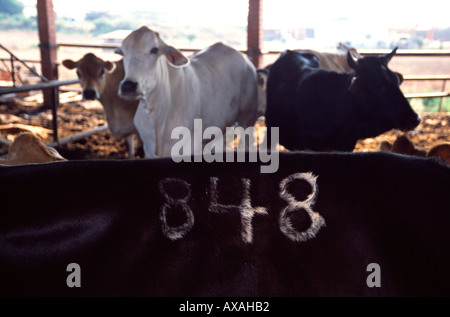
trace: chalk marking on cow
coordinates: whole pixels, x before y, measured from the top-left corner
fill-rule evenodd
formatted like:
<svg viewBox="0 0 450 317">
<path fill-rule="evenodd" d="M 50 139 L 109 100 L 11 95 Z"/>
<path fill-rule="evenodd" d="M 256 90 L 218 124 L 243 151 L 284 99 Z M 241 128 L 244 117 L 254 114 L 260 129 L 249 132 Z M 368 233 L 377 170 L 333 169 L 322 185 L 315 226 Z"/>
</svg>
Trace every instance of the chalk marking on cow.
<svg viewBox="0 0 450 317">
<path fill-rule="evenodd" d="M 317 177 L 310 172 L 306 173 L 298 173 L 290 175 L 282 180 L 279 185 L 280 189 L 279 196 L 289 204 L 280 212 L 279 223 L 279 228 L 287 238 L 295 242 L 303 242 L 315 238 L 320 229 L 325 226 L 325 221 L 323 217 L 312 209 L 318 195 Z M 194 227 L 194 215 L 193 211 L 189 205 L 189 200 L 191 196 L 191 185 L 182 179 L 174 178 L 165 178 L 160 181 L 158 185 L 160 191 L 167 201 L 161 207 L 159 218 L 161 222 L 163 234 L 168 238 L 174 241 L 182 238 Z M 210 177 L 210 181 L 208 194 L 210 195 L 208 210 L 212 213 L 221 214 L 232 209 L 236 209 L 240 212 L 241 226 L 241 237 L 244 243 L 250 244 L 253 243 L 253 225 L 252 221 L 255 215 L 268 215 L 268 207 L 253 207 L 250 194 L 251 180 L 247 178 L 241 178 L 242 190 L 242 197 L 239 205 L 223 204 L 219 202 L 218 181 L 219 183 L 219 177 Z M 305 200 L 299 201 L 288 191 L 287 186 L 295 180 L 304 180 L 311 186 L 312 191 Z M 301 231 L 294 227 L 290 218 L 292 213 L 302 209 L 306 211 L 311 220 L 311 225 L 307 230 Z M 186 216 L 186 220 L 182 225 L 171 227 L 167 222 L 167 215 L 173 206 L 181 206 L 182 209 Z M 179 183 L 186 189 L 187 193 L 183 198 L 175 198 L 171 197 L 164 187 L 167 183 Z"/>
<path fill-rule="evenodd" d="M 297 173 L 290 175 L 282 180 L 280 183 L 280 196 L 289 204 L 281 211 L 279 221 L 281 230 L 285 236 L 295 242 L 303 242 L 315 238 L 319 230 L 326 225 L 323 217 L 318 213 L 313 211 L 312 207 L 316 200 L 318 192 L 317 180 L 317 176 L 315 176 L 310 172 L 306 173 Z M 303 180 L 311 185 L 312 191 L 304 201 L 298 201 L 287 189 L 288 184 L 296 180 Z M 300 209 L 305 210 L 311 219 L 311 226 L 306 231 L 300 232 L 294 228 L 290 220 L 289 215 L 292 212 Z"/>
<path fill-rule="evenodd" d="M 250 194 L 250 189 L 251 183 L 250 179 L 244 178 L 242 182 L 244 186 L 244 194 L 243 199 L 239 208 L 241 213 L 242 235 L 244 242 L 248 243 L 252 243 L 253 239 L 253 233 L 252 220 L 255 214 L 268 215 L 267 208 L 263 207 L 252 207 L 251 199 Z"/>
<path fill-rule="evenodd" d="M 218 203 L 218 191 L 217 189 L 218 185 L 217 185 L 219 178 L 215 177 L 210 177 L 210 200 L 209 211 L 215 213 L 223 213 L 223 209 L 228 210 L 226 209 L 236 208 L 237 206 L 226 204 L 222 204 Z"/>
<path fill-rule="evenodd" d="M 167 201 L 161 208 L 160 215 L 160 220 L 162 224 L 162 230 L 164 235 L 168 238 L 172 240 L 176 240 L 180 239 L 184 237 L 186 233 L 190 231 L 194 224 L 194 217 L 192 209 L 188 206 L 188 201 L 191 195 L 191 191 L 190 184 L 185 181 L 181 179 L 175 178 L 165 178 L 160 181 L 158 185 L 160 191 Z M 179 226 L 174 227 L 170 227 L 167 222 L 167 214 L 173 206 L 177 205 L 181 206 L 186 215 L 186 222 Z M 171 182 L 180 183 L 186 188 L 187 192 L 186 196 L 183 198 L 174 199 L 164 190 L 164 185 Z"/>
<path fill-rule="evenodd" d="M 241 216 L 241 234 L 242 238 L 245 243 L 253 243 L 253 231 L 252 220 L 255 214 L 268 215 L 267 208 L 263 207 L 252 207 L 250 192 L 251 183 L 251 179 L 245 178 L 241 179 L 243 187 L 243 196 L 241 201 L 240 206 L 219 204 L 218 201 L 218 193 L 217 189 L 218 177 L 210 177 L 210 192 L 211 194 L 209 211 L 216 213 L 220 213 L 224 212 L 220 209 L 225 209 L 238 208 Z"/>
</svg>

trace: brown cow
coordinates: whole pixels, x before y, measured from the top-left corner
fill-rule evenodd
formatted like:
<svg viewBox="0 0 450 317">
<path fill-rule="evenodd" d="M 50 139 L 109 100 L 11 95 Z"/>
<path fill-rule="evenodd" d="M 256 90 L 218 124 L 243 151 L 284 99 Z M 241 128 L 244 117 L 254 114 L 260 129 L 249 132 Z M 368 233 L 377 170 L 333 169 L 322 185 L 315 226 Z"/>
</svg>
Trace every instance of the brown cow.
<svg viewBox="0 0 450 317">
<path fill-rule="evenodd" d="M 395 153 L 407 155 L 417 156 L 424 157 L 428 155 L 426 149 L 420 147 L 416 147 L 406 134 L 404 134 L 397 137 L 395 141 L 391 143 L 387 141 L 382 141 L 379 147 L 381 151 L 389 151 Z"/>
<path fill-rule="evenodd" d="M 436 145 L 430 149 L 427 155 L 429 157 L 437 157 L 441 159 L 443 161 L 450 165 L 450 143 L 443 143 Z"/>
<path fill-rule="evenodd" d="M 450 143 L 442 143 L 435 145 L 428 151 L 424 148 L 417 146 L 410 140 L 406 134 L 398 136 L 396 140 L 392 143 L 388 141 L 382 141 L 379 146 L 380 151 L 391 152 L 399 154 L 415 156 L 426 157 L 435 157 L 448 164 L 450 164 Z"/>
<path fill-rule="evenodd" d="M 126 138 L 131 158 L 135 158 L 134 137 L 137 133 L 134 123 L 134 116 L 138 105 L 138 101 L 131 101 L 122 99 L 118 94 L 119 85 L 124 76 L 123 64 L 122 60 L 113 63 L 108 61 L 104 61 L 91 53 L 87 53 L 83 58 L 76 62 L 72 60 L 67 59 L 63 61 L 63 65 L 69 69 L 77 69 L 77 74 L 80 80 L 83 90 L 83 97 L 88 100 L 93 100 L 98 99 L 103 106 L 108 126 L 113 137 L 118 140 Z"/>
<path fill-rule="evenodd" d="M 350 73 L 354 71 L 348 64 L 347 59 L 347 54 L 350 50 L 355 58 L 360 58 L 361 56 L 355 48 L 349 47 L 342 43 L 339 43 L 336 52 L 321 52 L 313 50 L 298 50 L 301 52 L 308 52 L 314 54 L 319 60 L 321 68 L 333 71 L 345 73 Z"/>
<path fill-rule="evenodd" d="M 61 156 L 54 148 L 48 147 L 44 144 L 43 144 L 39 138 L 31 133 L 22 133 L 17 136 L 14 141 L 10 146 L 8 155 L 7 159 L 0 159 L 0 165 L 19 165 L 37 163 L 44 163 L 56 161 L 65 161 L 66 159 Z"/>
</svg>

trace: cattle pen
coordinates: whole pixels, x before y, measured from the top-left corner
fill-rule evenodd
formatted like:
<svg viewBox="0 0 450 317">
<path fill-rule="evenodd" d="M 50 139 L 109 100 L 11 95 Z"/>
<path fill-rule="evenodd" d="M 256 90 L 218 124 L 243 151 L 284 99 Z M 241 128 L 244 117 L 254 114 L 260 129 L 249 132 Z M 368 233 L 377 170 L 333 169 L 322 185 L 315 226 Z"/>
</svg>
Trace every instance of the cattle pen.
<svg viewBox="0 0 450 317">
<path fill-rule="evenodd" d="M 429 74 L 425 75 L 415 74 L 403 74 L 403 79 L 407 82 L 434 82 L 440 84 L 432 87 L 440 87 L 436 90 L 423 92 L 412 91 L 405 92 L 406 99 L 416 99 L 439 98 L 439 103 L 438 112 L 442 112 L 443 98 L 450 97 L 450 92 L 447 88 L 447 83 L 450 79 L 450 74 Z M 450 50 L 413 50 L 403 49 L 396 52 L 396 60 L 403 57 L 424 58 L 450 58 Z M 58 43 L 57 48 L 70 48 L 98 50 L 114 51 L 118 45 L 94 44 L 72 43 Z M 261 53 L 262 58 L 261 67 L 262 68 L 275 60 L 282 51 L 266 51 L 262 50 Z M 362 49 L 358 51 L 361 56 L 366 56 L 382 54 L 386 54 L 390 50 L 370 49 Z M 14 75 L 15 63 L 22 62 L 11 54 L 10 58 L 0 58 L 3 63 L 7 62 L 11 62 L 10 70 Z M 2 94 L 14 92 L 14 88 L 16 84 L 13 75 L 13 87 L 0 89 L 0 94 Z M 192 54 L 201 50 L 201 48 L 195 49 L 180 48 L 181 51 L 188 54 Z M 39 65 L 42 61 L 34 60 L 28 60 L 27 63 Z M 27 87 L 17 88 L 17 92 L 26 91 Z M 241 53 L 248 54 L 248 50 L 241 50 Z M 73 83 L 77 83 L 75 78 Z"/>
<path fill-rule="evenodd" d="M 447 83 L 450 79 L 450 74 L 429 74 L 425 75 L 417 74 L 407 74 L 403 73 L 403 79 L 408 82 L 433 82 L 440 83 L 439 88 L 432 91 L 422 92 L 413 91 L 404 93 L 407 99 L 436 98 L 440 99 L 438 112 L 442 112 L 442 99 L 450 96 L 450 92 L 447 88 Z M 450 50 L 423 50 L 401 49 L 396 52 L 396 61 L 403 57 L 422 58 L 446 58 L 450 59 Z M 83 49 L 100 50 L 112 52 L 117 48 L 117 45 L 97 44 L 69 43 L 56 43 L 57 48 L 68 48 Z M 276 50 L 267 51 L 261 50 L 261 54 L 262 58 L 260 63 L 261 69 L 274 61 L 282 51 Z M 360 56 L 365 56 L 385 54 L 391 50 L 377 49 L 359 49 Z M 11 62 L 10 70 L 14 75 L 15 63 L 22 62 L 11 54 L 10 58 L 0 58 L 3 63 L 7 62 Z M 180 48 L 180 51 L 188 54 L 192 54 L 201 50 L 202 48 L 192 49 L 194 48 Z M 25 62 L 37 65 L 42 61 L 34 60 L 29 60 Z M 243 53 L 248 55 L 248 50 L 239 50 Z M 15 85 L 14 76 L 13 78 L 13 88 Z M 0 91 L 3 95 L 4 92 Z"/>
<path fill-rule="evenodd" d="M 143 297 L 169 312 L 262 311 L 299 310 L 299 301 L 314 297 L 415 297 L 450 296 L 449 218 L 450 198 L 450 144 L 450 39 L 438 49 L 414 50 L 406 47 L 439 47 L 427 42 L 400 46 L 400 42 L 366 45 L 344 40 L 337 32 L 332 42 L 316 41 L 329 49 L 317 50 L 313 42 L 300 40 L 279 46 L 278 41 L 264 40 L 262 21 L 262 0 L 235 0 L 248 5 L 247 29 L 239 28 L 240 41 L 228 41 L 235 33 L 208 33 L 195 39 L 196 27 L 181 34 L 179 23 L 171 29 L 157 23 L 119 30 L 116 43 L 88 30 L 64 33 L 56 40 L 56 21 L 53 0 L 37 0 L 39 41 L 31 30 L 0 31 L 0 122 L 0 191 L 5 197 L 0 215 L 0 297 Z M 215 10 L 231 18 L 214 3 Z M 335 62 L 344 68 L 327 68 Z M 15 47 L 18 37 L 25 43 Z M 378 46 L 385 49 L 359 49 Z"/>
<path fill-rule="evenodd" d="M 72 85 L 78 83 L 78 79 L 62 77 L 62 78 L 33 85 L 18 86 L 14 83 L 18 87 L 4 87 L 0 88 L 0 95 L 13 94 L 17 94 L 24 91 L 39 90 L 50 87 L 52 92 L 52 103 L 49 105 L 52 110 L 52 120 L 53 140 L 46 142 L 53 146 L 57 146 L 62 145 L 67 142 L 71 142 L 94 134 L 103 132 L 107 128 L 104 124 L 92 128 L 87 131 L 81 131 L 69 136 L 65 136 L 60 140 L 58 136 L 57 111 L 59 104 L 59 95 L 61 92 L 74 91 L 80 93 L 79 87 Z M 439 99 L 437 110 L 439 112 L 443 111 L 444 100 L 450 96 L 447 83 L 450 79 L 450 75 L 440 74 L 426 74 L 424 75 L 403 73 L 404 82 L 401 87 L 408 87 L 404 91 L 405 97 L 410 100 Z M 445 59 L 450 59 L 450 51 L 439 51 L 399 50 L 396 56 L 395 60 L 400 62 L 404 59 L 411 58 L 418 60 L 430 59 L 434 60 Z M 118 46 L 114 45 L 73 43 L 58 43 L 57 47 L 69 50 L 86 50 L 107 52 L 111 52 Z M 262 57 L 261 64 L 265 66 L 274 61 L 282 51 L 262 51 Z M 10 69 L 14 70 L 21 61 L 11 54 L 10 58 L 2 58 L 2 62 L 11 64 Z M 362 56 L 387 53 L 387 50 L 358 50 Z M 26 63 L 35 66 L 31 69 L 38 69 L 41 61 L 35 60 L 27 60 Z M 179 49 L 187 55 L 192 54 L 201 49 L 186 49 Z M 426 87 L 427 91 L 420 90 L 422 83 Z M 245 55 L 247 51 L 241 50 Z M 11 141 L 6 141 L 7 145 Z"/>
<path fill-rule="evenodd" d="M 42 75 L 34 71 L 34 68 L 29 68 L 35 75 L 40 76 L 43 82 L 52 80 L 53 88 L 43 90 L 43 105 L 53 108 L 53 143 L 58 144 L 57 110 L 59 102 L 59 86 L 67 84 L 66 80 L 75 80 L 72 78 L 64 78 L 60 74 L 57 54 L 63 54 L 62 49 L 75 49 L 111 51 L 117 47 L 116 45 L 62 43 L 58 43 L 56 39 L 56 22 L 53 0 L 38 0 L 36 5 L 37 15 L 37 23 L 39 38 L 39 48 L 42 60 L 34 62 L 40 66 Z M 447 86 L 447 82 L 450 78 L 450 70 L 446 73 L 409 73 L 403 72 L 404 83 L 402 89 L 407 99 L 414 100 L 420 99 L 431 100 L 435 98 L 439 98 L 437 112 L 445 111 L 444 100 L 450 96 Z M 247 29 L 247 48 L 241 51 L 247 55 L 256 67 L 264 67 L 275 60 L 281 51 L 264 51 L 263 15 L 263 0 L 248 0 Z M 410 50 L 402 49 L 397 52 L 395 61 L 399 61 L 405 58 L 422 59 L 450 59 L 450 50 Z M 2 58 L 3 64 L 11 63 L 10 71 L 12 75 L 13 87 L 1 88 L 0 95 L 22 90 L 38 90 L 42 89 L 38 84 L 25 87 L 16 87 L 15 76 L 15 63 L 21 61 L 9 51 L 9 58 Z M 359 50 L 360 55 L 384 54 L 388 50 Z M 423 83 L 431 83 L 426 85 L 428 91 L 420 91 L 416 88 Z M 191 53 L 203 48 L 195 49 L 181 49 L 182 52 Z"/>
<path fill-rule="evenodd" d="M 79 91 L 74 85 L 67 85 L 78 81 L 59 71 L 59 64 L 57 54 L 64 55 L 63 50 L 91 50 L 106 53 L 112 52 L 118 45 L 60 42 L 56 42 L 56 31 L 55 14 L 52 0 L 37 0 L 37 22 L 39 37 L 39 49 L 41 53 L 41 60 L 26 60 L 27 64 L 32 64 L 38 67 L 27 67 L 39 77 L 43 82 L 27 86 L 16 87 L 15 76 L 16 65 L 22 61 L 10 52 L 8 58 L 0 58 L 4 66 L 10 63 L 9 69 L 12 76 L 12 87 L 6 87 L 0 88 L 0 97 L 10 93 L 14 94 L 22 91 L 43 90 L 43 105 L 53 109 L 52 120 L 53 139 L 51 144 L 62 144 L 58 137 L 57 110 L 60 105 L 59 93 L 68 89 Z M 448 111 L 448 98 L 450 94 L 447 83 L 450 78 L 450 71 L 436 67 L 445 73 L 434 72 L 432 68 L 425 73 L 419 72 L 404 72 L 400 69 L 397 70 L 403 73 L 404 82 L 401 89 L 409 100 L 428 100 L 433 101 L 438 100 L 437 112 Z M 282 51 L 264 50 L 263 21 L 263 0 L 248 0 L 247 36 L 247 48 L 240 51 L 249 57 L 256 67 L 262 68 L 273 62 Z M 450 50 L 417 50 L 399 49 L 393 63 L 413 64 L 406 59 L 414 59 L 414 61 L 429 60 L 445 60 L 444 64 L 450 64 Z M 362 56 L 387 53 L 389 50 L 374 50 L 358 50 Z M 104 131 L 105 126 L 99 125 L 90 130 L 93 134 Z M 187 54 L 191 54 L 201 49 L 184 49 L 179 49 Z M 90 135 L 90 131 L 81 131 L 78 136 L 83 137 Z M 61 141 L 73 140 L 77 138 L 66 135 Z M 33 70 L 40 67 L 42 75 Z M 52 85 L 52 89 L 45 89 L 48 85 Z M 60 86 L 67 86 L 68 88 L 61 89 Z M 50 84 L 45 82 L 50 80 Z"/>
</svg>

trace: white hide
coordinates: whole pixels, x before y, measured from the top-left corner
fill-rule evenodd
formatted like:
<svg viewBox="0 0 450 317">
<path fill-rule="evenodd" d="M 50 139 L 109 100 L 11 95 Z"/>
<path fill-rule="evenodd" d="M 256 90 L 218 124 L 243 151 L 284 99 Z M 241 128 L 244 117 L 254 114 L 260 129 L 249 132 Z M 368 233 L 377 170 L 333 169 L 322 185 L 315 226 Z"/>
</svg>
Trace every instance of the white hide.
<svg viewBox="0 0 450 317">
<path fill-rule="evenodd" d="M 256 71 L 252 63 L 240 53 L 232 48 L 221 43 L 217 43 L 194 55 L 188 60 L 176 49 L 165 44 L 160 38 L 158 34 L 143 26 L 129 35 L 123 42 L 118 51 L 124 56 L 125 79 L 121 82 L 132 81 L 139 84 L 135 95 L 120 94 L 124 97 L 141 99 L 134 121 L 136 127 L 143 141 L 146 157 L 165 156 L 170 156 L 172 146 L 179 140 L 170 138 L 172 130 L 177 127 L 187 127 L 193 134 L 194 118 L 201 118 L 203 122 L 203 128 L 214 126 L 219 128 L 223 131 L 237 122 L 245 128 L 254 124 L 257 117 L 257 82 Z"/>
</svg>

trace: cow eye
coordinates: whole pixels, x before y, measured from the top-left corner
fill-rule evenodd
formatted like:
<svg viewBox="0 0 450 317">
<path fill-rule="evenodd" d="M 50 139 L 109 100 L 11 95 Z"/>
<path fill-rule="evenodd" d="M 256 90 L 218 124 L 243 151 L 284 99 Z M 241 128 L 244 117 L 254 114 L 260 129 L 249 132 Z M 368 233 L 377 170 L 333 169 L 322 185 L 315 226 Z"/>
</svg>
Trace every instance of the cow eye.
<svg viewBox="0 0 450 317">
<path fill-rule="evenodd" d="M 80 78 L 82 77 L 82 76 L 80 71 L 78 70 L 77 69 L 76 73 L 79 79 Z"/>
<path fill-rule="evenodd" d="M 157 54 L 158 53 L 158 49 L 159 48 L 155 47 L 151 49 L 150 53 L 153 54 Z"/>
<path fill-rule="evenodd" d="M 100 69 L 99 73 L 99 77 L 103 77 L 104 73 L 104 69 L 102 69 L 104 68 Z"/>
</svg>

